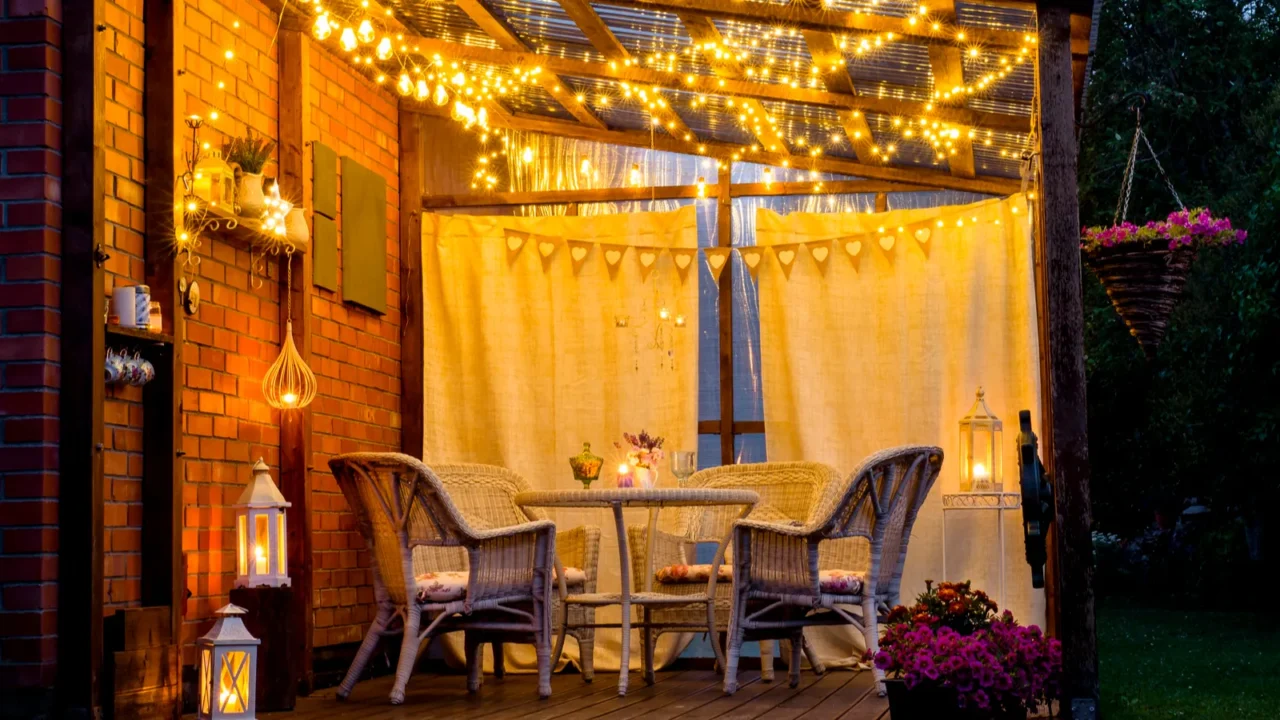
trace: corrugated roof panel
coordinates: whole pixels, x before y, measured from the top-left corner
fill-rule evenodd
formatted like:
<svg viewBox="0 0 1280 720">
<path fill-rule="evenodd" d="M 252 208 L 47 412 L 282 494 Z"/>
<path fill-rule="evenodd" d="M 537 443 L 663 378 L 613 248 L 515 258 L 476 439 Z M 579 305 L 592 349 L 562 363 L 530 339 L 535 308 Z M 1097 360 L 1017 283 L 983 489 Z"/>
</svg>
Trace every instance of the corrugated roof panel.
<svg viewBox="0 0 1280 720">
<path fill-rule="evenodd" d="M 846 50 L 847 65 L 851 76 L 859 86 L 875 83 L 920 88 L 926 98 L 929 94 L 929 90 L 932 86 L 932 72 L 927 46 L 895 41 L 868 52 L 857 54 Z"/>
<path fill-rule="evenodd" d="M 699 97 L 694 93 L 674 92 L 680 113 L 691 130 L 702 140 L 711 140 L 747 146 L 757 141 L 749 130 L 742 126 L 727 105 L 726 99 L 718 96 L 705 96 L 705 103 L 700 103 L 696 109 L 691 107 L 692 101 Z"/>
<path fill-rule="evenodd" d="M 961 25 L 1020 31 L 1035 29 L 1035 11 L 1031 8 L 1018 8 L 988 5 L 966 2 L 956 2 L 957 23 Z"/>
<path fill-rule="evenodd" d="M 536 114 L 555 118 L 573 120 L 572 115 L 552 97 L 550 93 L 542 87 L 537 85 L 527 85 L 521 87 L 519 92 L 503 96 L 501 100 L 511 111 Z"/>
<path fill-rule="evenodd" d="M 497 44 L 464 12 L 452 3 L 429 3 L 418 0 L 385 0 L 384 5 L 392 9 L 399 19 L 425 37 L 431 37 L 472 46 L 496 48 Z M 337 17 L 353 16 L 361 12 L 359 3 L 340 0 L 329 4 Z"/>
<path fill-rule="evenodd" d="M 546 42 L 590 46 L 589 41 L 560 5 L 554 0 L 488 0 L 487 5 L 507 21 L 528 44 L 535 47 Z"/>
</svg>

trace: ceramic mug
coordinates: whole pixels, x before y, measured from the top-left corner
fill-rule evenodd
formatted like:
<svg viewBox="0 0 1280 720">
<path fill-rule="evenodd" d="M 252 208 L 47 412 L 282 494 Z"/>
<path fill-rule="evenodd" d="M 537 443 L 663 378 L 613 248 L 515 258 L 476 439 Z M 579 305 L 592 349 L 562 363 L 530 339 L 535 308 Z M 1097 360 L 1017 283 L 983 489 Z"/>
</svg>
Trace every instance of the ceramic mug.
<svg viewBox="0 0 1280 720">
<path fill-rule="evenodd" d="M 104 364 L 105 376 L 105 382 L 109 384 L 116 384 L 122 382 L 125 376 L 125 359 L 113 349 L 108 349 Z"/>
<path fill-rule="evenodd" d="M 141 367 L 144 378 L 142 384 L 150 383 L 155 377 L 155 369 L 152 363 L 145 359 L 141 359 Z"/>
<path fill-rule="evenodd" d="M 126 383 L 132 386 L 140 386 L 145 383 L 142 364 L 143 362 L 136 352 L 133 356 L 126 356 L 124 363 L 125 373 L 124 375 Z"/>
</svg>

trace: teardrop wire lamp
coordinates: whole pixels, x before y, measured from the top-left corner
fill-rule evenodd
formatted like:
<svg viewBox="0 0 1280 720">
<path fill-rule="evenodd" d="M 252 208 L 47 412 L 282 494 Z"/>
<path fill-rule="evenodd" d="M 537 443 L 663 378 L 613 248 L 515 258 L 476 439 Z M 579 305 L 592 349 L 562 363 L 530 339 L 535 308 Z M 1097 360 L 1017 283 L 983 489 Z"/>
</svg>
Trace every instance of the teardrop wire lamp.
<svg viewBox="0 0 1280 720">
<path fill-rule="evenodd" d="M 298 353 L 292 335 L 292 248 L 286 248 L 287 283 L 287 317 L 285 338 L 280 353 L 263 378 L 262 387 L 264 398 L 274 408 L 282 410 L 300 409 L 310 404 L 315 398 L 317 383 L 313 372 Z"/>
</svg>

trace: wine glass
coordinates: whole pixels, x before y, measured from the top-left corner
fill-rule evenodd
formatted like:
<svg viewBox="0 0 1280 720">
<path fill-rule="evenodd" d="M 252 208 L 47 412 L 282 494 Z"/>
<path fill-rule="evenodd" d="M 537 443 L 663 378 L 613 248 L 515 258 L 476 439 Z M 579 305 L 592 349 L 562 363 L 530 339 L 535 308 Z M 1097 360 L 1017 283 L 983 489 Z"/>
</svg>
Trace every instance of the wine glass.
<svg viewBox="0 0 1280 720">
<path fill-rule="evenodd" d="M 672 473 L 678 478 L 680 487 L 683 487 L 687 479 L 696 472 L 697 468 L 696 451 L 676 451 L 672 453 L 671 462 Z"/>
</svg>

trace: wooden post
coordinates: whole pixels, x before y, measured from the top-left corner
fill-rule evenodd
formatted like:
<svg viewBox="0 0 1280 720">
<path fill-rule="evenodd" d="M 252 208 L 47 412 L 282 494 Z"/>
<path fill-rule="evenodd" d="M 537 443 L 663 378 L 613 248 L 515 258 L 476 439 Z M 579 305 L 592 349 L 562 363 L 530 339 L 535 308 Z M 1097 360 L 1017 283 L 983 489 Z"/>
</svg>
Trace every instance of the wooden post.
<svg viewBox="0 0 1280 720">
<path fill-rule="evenodd" d="M 1053 412 L 1053 469 L 1057 503 L 1056 533 L 1058 557 L 1059 635 L 1064 647 L 1065 713 L 1076 720 L 1091 720 L 1097 716 L 1098 681 L 1092 562 L 1090 481 L 1087 436 L 1087 410 L 1084 359 L 1079 217 L 1069 9 L 1060 2 L 1041 1 L 1038 5 L 1039 31 L 1039 72 L 1042 133 L 1044 249 L 1046 259 L 1051 397 Z"/>
<path fill-rule="evenodd" d="M 399 115 L 400 277 L 401 316 L 401 387 L 402 452 L 416 458 L 423 458 L 424 446 L 423 389 L 424 324 L 423 309 L 421 218 L 424 191 L 423 172 L 423 116 L 401 109 Z"/>
<path fill-rule="evenodd" d="M 733 264 L 730 260 L 725 266 L 720 277 L 718 306 L 719 334 L 720 418 L 721 459 L 723 465 L 733 464 L 735 459 L 734 404 L 734 378 L 732 317 L 733 301 Z M 716 219 L 716 246 L 723 247 L 732 247 L 732 223 L 731 162 L 725 161 L 719 170 L 718 183 L 718 203 Z"/>
<path fill-rule="evenodd" d="M 291 613 L 287 620 L 293 630 L 285 638 L 294 644 L 291 652 L 279 656 L 291 662 L 291 666 L 271 668 L 278 673 L 288 672 L 302 694 L 309 693 L 313 684 L 312 653 L 314 620 L 312 604 L 311 459 L 312 410 L 311 406 L 300 409 L 281 412 L 280 490 L 292 505 L 288 512 L 288 562 L 293 590 L 290 596 Z M 311 174 L 305 149 L 309 120 L 309 38 L 298 30 L 281 30 L 279 50 L 280 86 L 279 109 L 279 178 L 281 197 L 304 205 L 311 196 Z M 298 353 L 305 362 L 311 364 L 311 304 L 313 269 L 313 253 L 309 251 L 280 257 L 280 323 L 283 334 L 292 312 L 292 331 Z M 292 263 L 292 285 L 287 284 L 288 263 Z"/>
<path fill-rule="evenodd" d="M 104 380 L 102 366 L 105 351 L 103 246 L 104 238 L 104 195 L 105 95 L 104 40 L 98 28 L 104 21 L 104 0 L 66 0 L 63 7 L 63 65 L 72 70 L 63 75 L 61 314 L 59 501 L 57 704 L 60 717 L 87 718 L 100 716 L 99 676 L 103 654 L 103 599 L 104 537 L 102 452 L 103 448 Z"/>
<path fill-rule="evenodd" d="M 186 584 L 182 560 L 182 507 L 183 467 L 177 453 L 182 450 L 181 390 L 185 383 L 183 354 L 185 321 L 178 284 L 177 262 L 168 233 L 180 225 L 180 214 L 175 210 L 174 179 L 184 168 L 180 152 L 187 130 L 181 119 L 176 93 L 179 45 L 174 30 L 181 25 L 182 3 L 171 0 L 155 0 L 145 5 L 145 119 L 146 182 L 144 200 L 148 221 L 144 247 L 145 276 L 154 300 L 161 304 L 164 331 L 173 337 L 173 346 L 155 348 L 152 359 L 158 376 L 144 388 L 142 567 L 142 604 L 150 606 L 169 606 L 170 640 L 180 646 Z"/>
<path fill-rule="evenodd" d="M 283 669 L 291 667 L 299 667 L 300 661 L 296 654 L 303 645 L 295 635 L 300 625 L 296 620 L 299 589 L 295 587 L 259 587 L 255 588 L 235 588 L 230 591 L 230 602 L 249 611 L 242 617 L 246 628 L 260 642 L 256 675 L 257 689 L 256 710 L 260 712 L 294 710 L 299 685 Z M 291 565 L 291 581 L 297 573 Z"/>
</svg>

